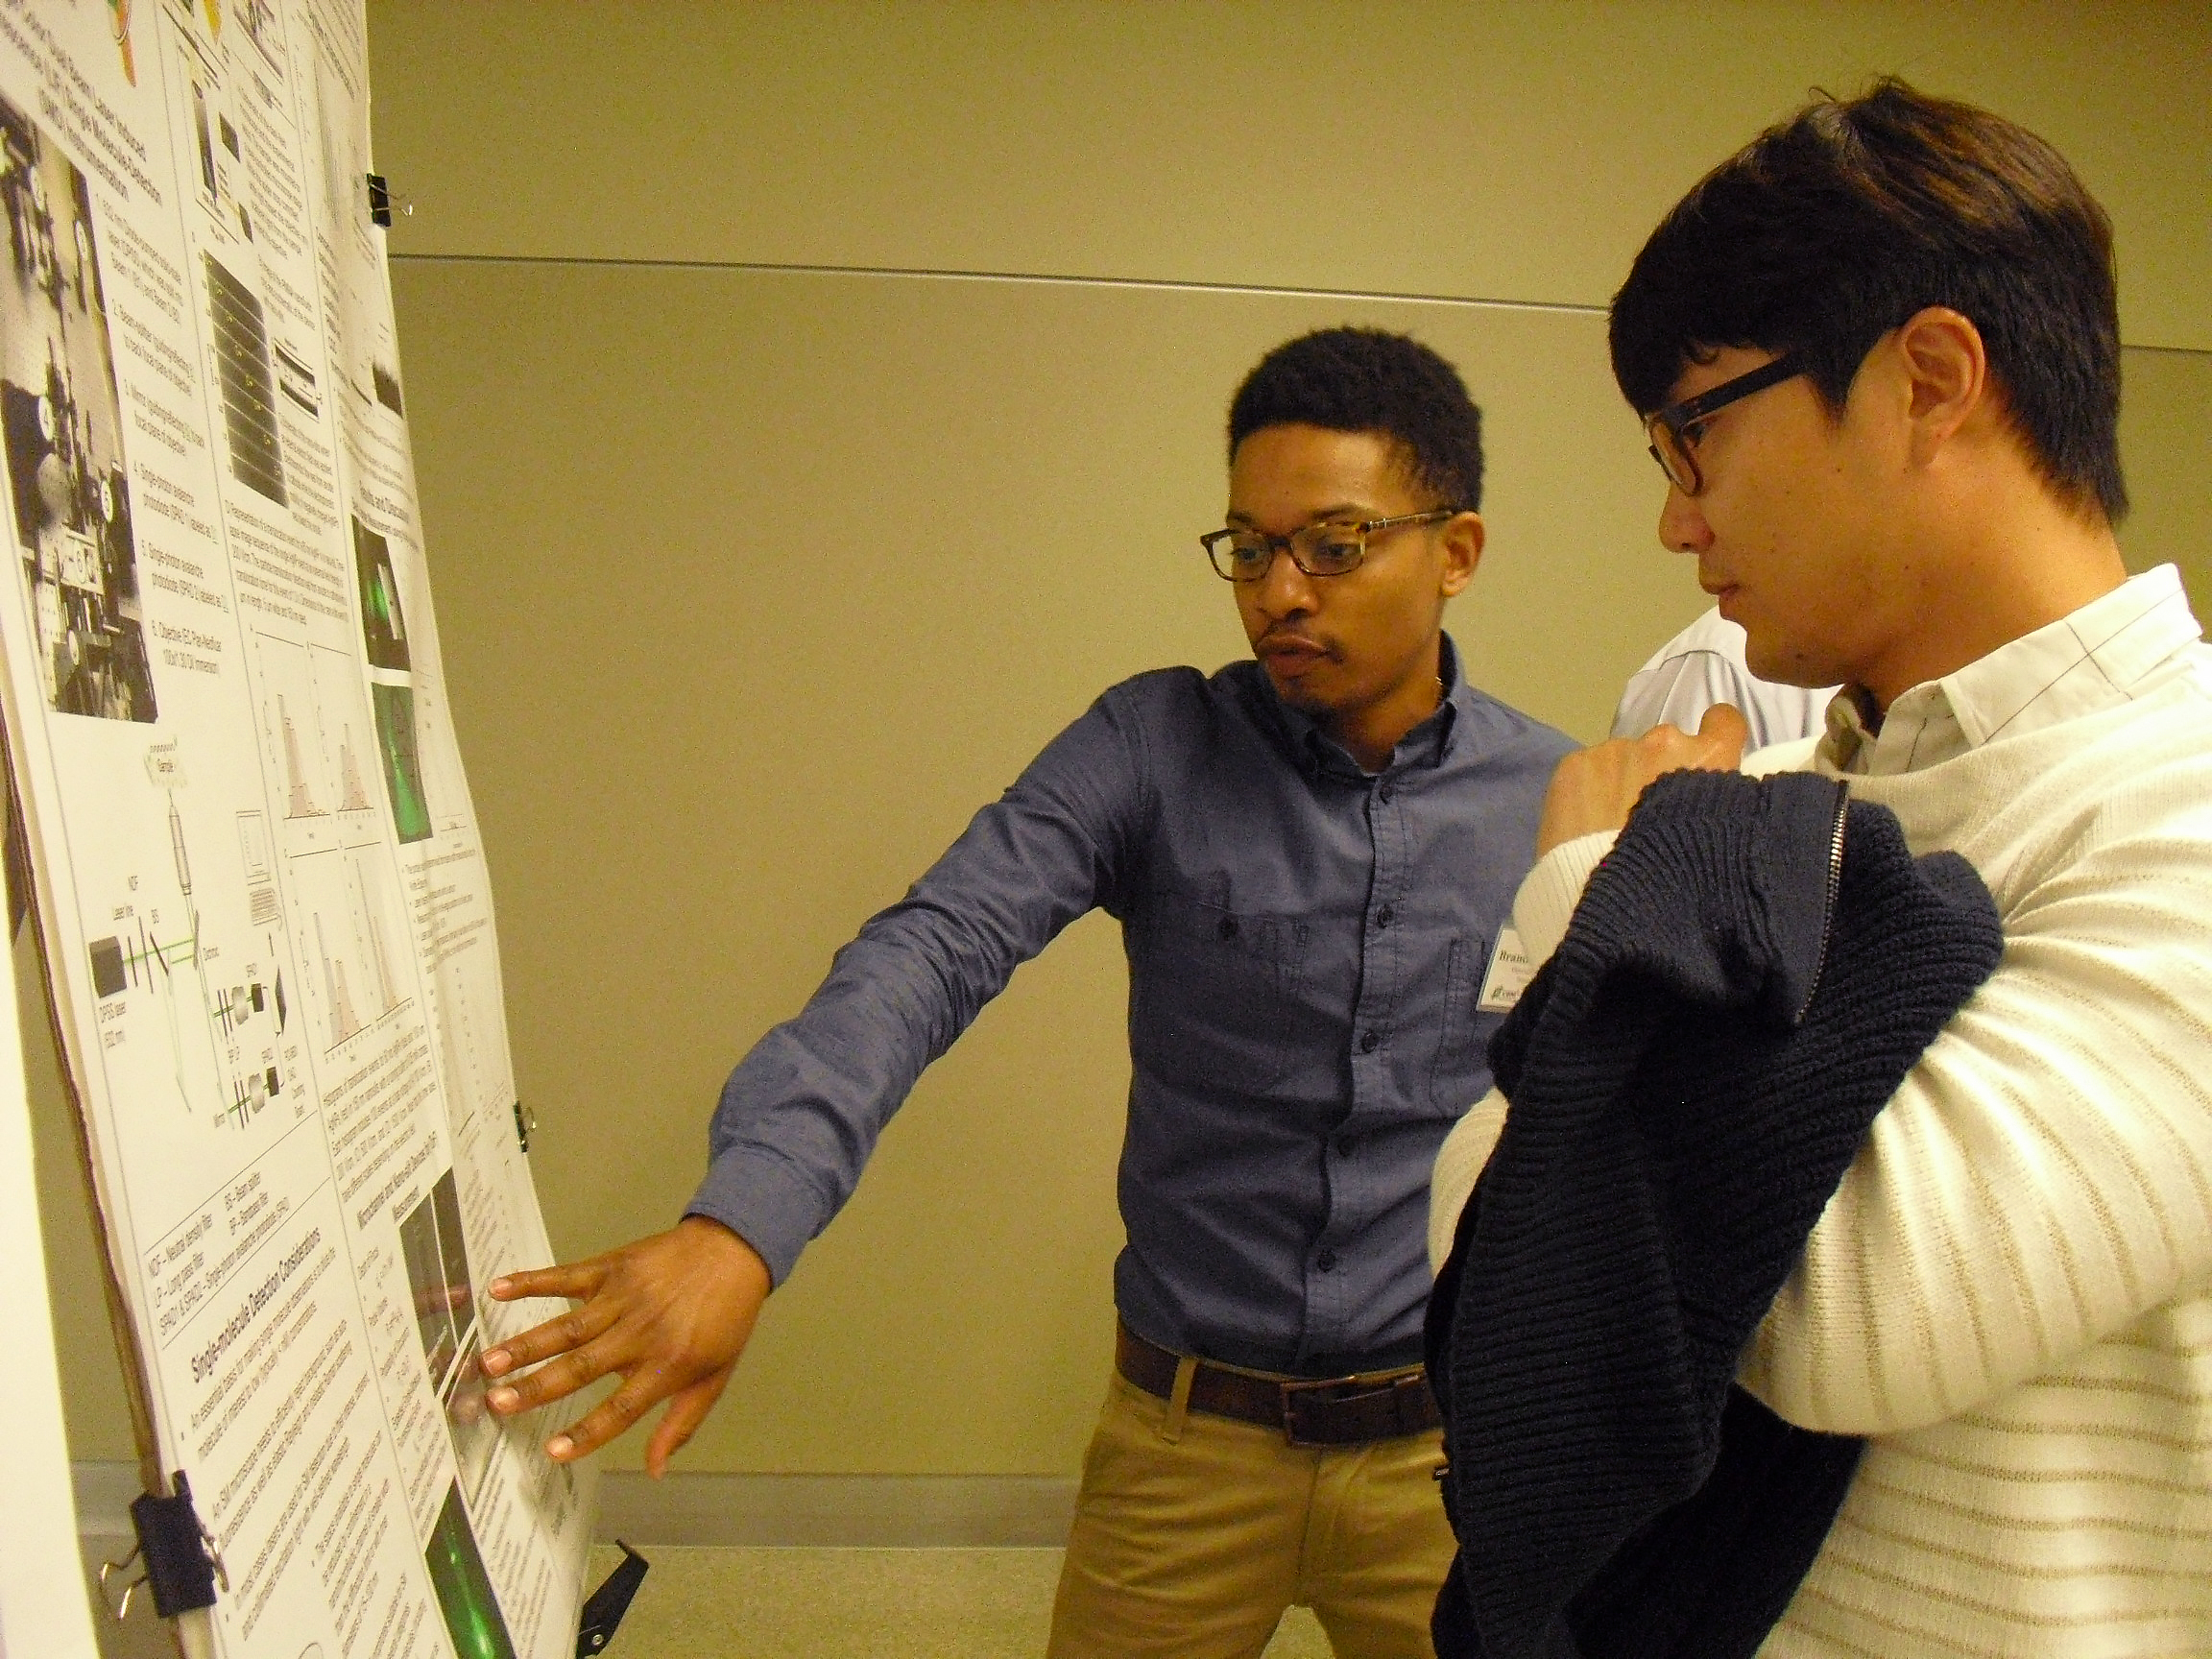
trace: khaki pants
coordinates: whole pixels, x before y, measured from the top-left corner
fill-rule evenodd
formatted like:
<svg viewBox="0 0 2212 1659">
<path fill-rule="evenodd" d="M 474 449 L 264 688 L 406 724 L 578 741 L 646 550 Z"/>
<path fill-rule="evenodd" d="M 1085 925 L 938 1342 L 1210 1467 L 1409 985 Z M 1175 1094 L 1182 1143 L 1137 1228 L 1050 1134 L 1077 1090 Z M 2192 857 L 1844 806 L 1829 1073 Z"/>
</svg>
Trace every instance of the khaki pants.
<svg viewBox="0 0 2212 1659">
<path fill-rule="evenodd" d="M 1310 1606 L 1341 1659 L 1431 1659 L 1430 1618 L 1455 1548 L 1433 1476 L 1443 1457 L 1435 1432 L 1354 1447 L 1289 1447 L 1279 1431 L 1205 1413 L 1178 1410 L 1116 1375 L 1085 1461 L 1073 1525 L 1053 1612 L 1050 1659 L 1155 1655 L 1190 1659 L 1244 1659 L 1261 1654 L 1287 1606 Z"/>
</svg>

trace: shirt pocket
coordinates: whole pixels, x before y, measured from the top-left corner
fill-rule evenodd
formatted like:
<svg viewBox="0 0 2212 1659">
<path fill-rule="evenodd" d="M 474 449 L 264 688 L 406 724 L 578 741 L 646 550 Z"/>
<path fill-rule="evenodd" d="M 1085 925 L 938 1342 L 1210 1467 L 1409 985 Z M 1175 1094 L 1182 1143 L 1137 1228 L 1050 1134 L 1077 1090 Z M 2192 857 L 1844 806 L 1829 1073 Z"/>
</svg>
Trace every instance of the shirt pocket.
<svg viewBox="0 0 2212 1659">
<path fill-rule="evenodd" d="M 1308 926 L 1292 919 L 1251 914 L 1172 893 L 1155 892 L 1130 936 L 1132 985 L 1131 1051 L 1136 1064 L 1165 1082 L 1215 1092 L 1262 1094 L 1283 1079 L 1298 1058 L 1297 1001 Z"/>
<path fill-rule="evenodd" d="M 1488 935 L 1461 936 L 1452 939 L 1446 959 L 1442 1003 L 1438 1011 L 1438 1036 L 1430 1077 L 1429 1103 L 1434 1113 L 1455 1120 L 1489 1088 L 1488 1042 L 1503 1015 L 1482 1010 L 1479 1004 L 1495 941 Z"/>
</svg>

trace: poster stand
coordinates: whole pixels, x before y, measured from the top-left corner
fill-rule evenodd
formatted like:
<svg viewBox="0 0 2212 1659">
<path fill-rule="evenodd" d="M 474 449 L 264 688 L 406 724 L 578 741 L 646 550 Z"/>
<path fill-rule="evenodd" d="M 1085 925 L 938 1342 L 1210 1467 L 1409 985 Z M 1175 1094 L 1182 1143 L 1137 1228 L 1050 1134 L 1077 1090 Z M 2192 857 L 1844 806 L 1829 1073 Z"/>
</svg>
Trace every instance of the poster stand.
<svg viewBox="0 0 2212 1659">
<path fill-rule="evenodd" d="M 214 1540 L 194 1507 L 187 1475 L 180 1470 L 173 1477 L 173 1492 L 165 1498 L 144 1493 L 129 1506 L 137 1539 L 137 1553 L 146 1566 L 142 1580 L 150 1589 L 158 1616 L 167 1621 L 215 1605 L 218 1584 L 228 1590 L 228 1571 L 214 1550 Z M 126 1611 L 130 1592 L 124 1592 Z"/>
<path fill-rule="evenodd" d="M 577 1659 L 589 1659 L 607 1649 L 648 1571 L 649 1563 L 626 1542 L 615 1541 L 624 1557 L 586 1601 L 582 1613 L 576 1649 Z"/>
</svg>

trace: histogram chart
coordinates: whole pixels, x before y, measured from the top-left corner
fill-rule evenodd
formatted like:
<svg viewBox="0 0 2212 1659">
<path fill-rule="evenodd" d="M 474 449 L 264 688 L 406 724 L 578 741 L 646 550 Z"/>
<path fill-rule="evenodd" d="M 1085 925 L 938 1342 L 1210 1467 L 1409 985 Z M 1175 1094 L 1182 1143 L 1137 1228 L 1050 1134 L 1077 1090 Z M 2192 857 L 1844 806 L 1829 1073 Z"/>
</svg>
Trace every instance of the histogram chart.
<svg viewBox="0 0 2212 1659">
<path fill-rule="evenodd" d="M 498 1063 L 506 1057 L 506 1028 L 496 943 L 488 938 L 474 937 L 430 957 L 428 990 L 439 1020 L 439 1035 L 448 1100 L 457 1137 L 464 1137 L 466 1126 L 480 1114 L 486 1121 L 504 1125 L 517 1095 L 511 1067 Z"/>
<path fill-rule="evenodd" d="M 292 917 L 295 954 L 309 984 L 314 1004 L 309 1027 L 317 1048 L 332 1053 L 412 1004 L 415 995 L 401 923 L 392 902 L 391 876 L 382 848 L 373 847 L 314 852 L 292 859 L 291 872 L 298 898 Z"/>
<path fill-rule="evenodd" d="M 359 841 L 374 830 L 373 734 L 356 663 L 347 654 L 255 634 L 252 638 L 257 720 L 278 816 L 293 846 Z"/>
</svg>

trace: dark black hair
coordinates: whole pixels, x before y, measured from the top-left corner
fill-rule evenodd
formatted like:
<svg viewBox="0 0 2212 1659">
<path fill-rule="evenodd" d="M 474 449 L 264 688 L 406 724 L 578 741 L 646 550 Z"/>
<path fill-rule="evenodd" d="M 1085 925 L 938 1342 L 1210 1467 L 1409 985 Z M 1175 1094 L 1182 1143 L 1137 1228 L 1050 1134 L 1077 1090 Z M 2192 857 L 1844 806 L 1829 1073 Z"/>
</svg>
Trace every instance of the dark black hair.
<svg viewBox="0 0 2212 1659">
<path fill-rule="evenodd" d="M 1641 415 L 1660 407 L 1684 368 L 1727 346 L 1803 353 L 1813 385 L 1831 413 L 1840 413 L 1859 367 L 1880 338 L 1929 305 L 1955 308 L 1977 325 L 2008 414 L 2039 469 L 2059 496 L 2116 524 L 2128 508 L 2117 438 L 2121 370 L 2110 220 L 2055 148 L 2015 123 L 1966 104 L 1928 96 L 1891 76 L 1848 103 L 1821 96 L 1713 170 L 1671 210 L 1646 243 L 1612 305 L 1609 345 L 1621 391 Z"/>
<path fill-rule="evenodd" d="M 1479 511 L 1482 479 L 1480 414 L 1455 367 L 1433 350 L 1406 335 L 1346 325 L 1309 333 L 1273 349 L 1248 374 L 1230 402 L 1227 445 L 1232 462 L 1239 443 L 1252 432 L 1270 426 L 1299 422 L 1337 431 L 1384 433 L 1398 444 L 1409 480 L 1437 496 L 1439 505 Z"/>
</svg>

